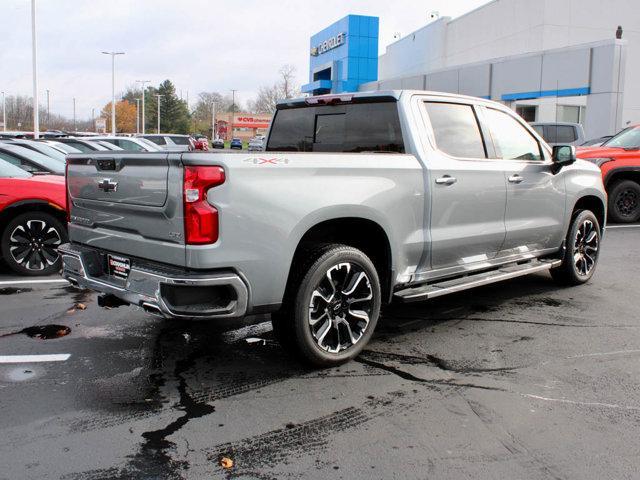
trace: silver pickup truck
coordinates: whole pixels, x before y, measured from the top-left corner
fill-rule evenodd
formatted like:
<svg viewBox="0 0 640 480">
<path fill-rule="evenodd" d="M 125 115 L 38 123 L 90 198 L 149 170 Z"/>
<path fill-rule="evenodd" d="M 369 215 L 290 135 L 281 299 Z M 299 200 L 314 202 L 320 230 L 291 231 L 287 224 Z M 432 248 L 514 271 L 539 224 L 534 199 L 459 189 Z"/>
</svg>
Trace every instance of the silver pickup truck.
<svg viewBox="0 0 640 480">
<path fill-rule="evenodd" d="M 567 285 L 587 282 L 596 268 L 605 221 L 606 197 L 598 167 L 576 159 L 573 146 L 550 147 L 520 118 L 503 105 L 477 98 L 420 91 L 391 91 L 302 98 L 279 104 L 262 153 L 100 153 L 69 155 L 67 174 L 70 242 L 60 247 L 64 265 L 63 276 L 73 284 L 99 291 L 102 306 L 134 305 L 167 318 L 209 320 L 270 312 L 277 339 L 313 364 L 323 366 L 339 364 L 356 356 L 373 334 L 382 304 L 422 300 L 535 272 L 550 271 L 553 278 Z"/>
</svg>

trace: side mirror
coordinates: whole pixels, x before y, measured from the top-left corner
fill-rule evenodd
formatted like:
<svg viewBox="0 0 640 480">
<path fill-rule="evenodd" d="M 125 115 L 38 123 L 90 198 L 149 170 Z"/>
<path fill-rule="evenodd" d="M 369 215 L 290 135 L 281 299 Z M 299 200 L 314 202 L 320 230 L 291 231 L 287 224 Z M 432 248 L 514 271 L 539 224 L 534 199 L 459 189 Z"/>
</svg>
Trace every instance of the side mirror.
<svg viewBox="0 0 640 480">
<path fill-rule="evenodd" d="M 554 173 L 559 171 L 562 167 L 567 166 L 573 164 L 576 160 L 576 150 L 575 146 L 569 145 L 558 145 L 553 147 L 552 154 L 552 159 L 554 166 Z"/>
</svg>

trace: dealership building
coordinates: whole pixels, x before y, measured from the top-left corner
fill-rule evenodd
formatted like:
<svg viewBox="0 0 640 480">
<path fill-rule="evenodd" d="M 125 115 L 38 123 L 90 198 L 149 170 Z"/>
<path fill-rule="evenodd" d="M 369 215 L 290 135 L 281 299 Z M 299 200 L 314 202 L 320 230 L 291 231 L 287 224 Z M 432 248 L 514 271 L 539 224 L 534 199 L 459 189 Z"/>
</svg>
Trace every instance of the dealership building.
<svg viewBox="0 0 640 480">
<path fill-rule="evenodd" d="M 564 121 L 582 123 L 588 138 L 610 135 L 631 124 L 640 123 L 640 5 L 637 0 L 495 0 L 460 17 L 440 17 L 389 45 L 377 61 L 377 78 L 368 81 L 363 77 L 346 84 L 338 82 L 344 77 L 344 59 L 350 72 L 357 57 L 358 74 L 363 51 L 360 40 L 361 29 L 356 30 L 359 35 L 356 47 L 351 47 L 351 24 L 343 19 L 311 39 L 310 83 L 305 86 L 304 92 L 319 93 L 389 89 L 415 89 L 451 92 L 491 99 L 508 105 L 529 121 L 547 122 Z M 376 31 L 366 47 L 368 52 L 373 41 L 377 42 L 377 22 Z M 323 78 L 328 67 L 331 74 L 331 84 Z M 335 35 L 343 34 L 337 43 Z"/>
</svg>

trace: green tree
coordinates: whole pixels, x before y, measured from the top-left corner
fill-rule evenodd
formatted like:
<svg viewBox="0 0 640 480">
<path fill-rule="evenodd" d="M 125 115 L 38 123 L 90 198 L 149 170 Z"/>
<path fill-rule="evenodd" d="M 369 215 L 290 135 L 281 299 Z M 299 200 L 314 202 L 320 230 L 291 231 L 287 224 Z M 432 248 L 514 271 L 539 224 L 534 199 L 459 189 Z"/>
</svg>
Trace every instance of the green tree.
<svg viewBox="0 0 640 480">
<path fill-rule="evenodd" d="M 147 132 L 156 131 L 157 125 L 158 99 L 157 95 L 163 95 L 160 99 L 160 129 L 161 133 L 180 133 L 184 134 L 189 133 L 190 127 L 190 113 L 186 101 L 180 99 L 176 94 L 175 85 L 169 80 L 165 80 L 156 88 L 152 87 L 148 87 L 145 92 L 146 128 Z"/>
</svg>

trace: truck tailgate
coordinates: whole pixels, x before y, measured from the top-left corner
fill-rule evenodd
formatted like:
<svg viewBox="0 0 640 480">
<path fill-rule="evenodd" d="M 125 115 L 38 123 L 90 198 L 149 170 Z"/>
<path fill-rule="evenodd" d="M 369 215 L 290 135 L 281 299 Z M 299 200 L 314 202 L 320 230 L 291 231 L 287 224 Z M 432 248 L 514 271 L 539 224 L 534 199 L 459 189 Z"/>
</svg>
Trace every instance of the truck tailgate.
<svg viewBox="0 0 640 480">
<path fill-rule="evenodd" d="M 70 212 L 69 234 L 71 241 L 104 250 L 175 265 L 183 265 L 185 260 L 182 190 L 182 172 L 179 154 L 155 153 L 122 153 L 107 152 L 91 155 L 72 155 L 68 157 L 67 178 Z"/>
</svg>

